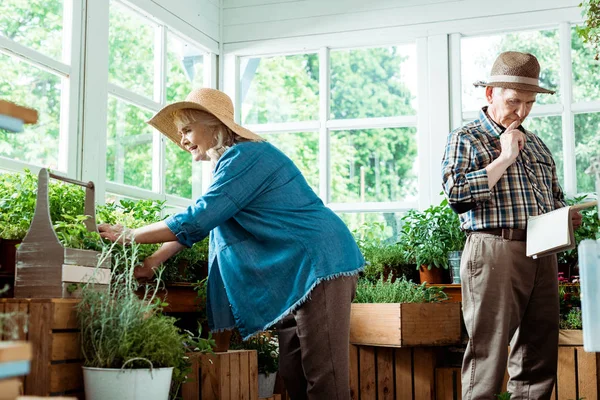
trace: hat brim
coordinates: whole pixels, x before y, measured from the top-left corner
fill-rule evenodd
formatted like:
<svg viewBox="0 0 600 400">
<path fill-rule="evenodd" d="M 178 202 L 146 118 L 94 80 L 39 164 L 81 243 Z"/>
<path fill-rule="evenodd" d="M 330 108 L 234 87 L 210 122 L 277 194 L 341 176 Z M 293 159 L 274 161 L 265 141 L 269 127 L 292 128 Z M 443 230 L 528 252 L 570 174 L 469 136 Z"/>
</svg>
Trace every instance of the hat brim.
<svg viewBox="0 0 600 400">
<path fill-rule="evenodd" d="M 174 122 L 174 113 L 179 110 L 184 109 L 193 109 L 203 111 L 211 114 L 221 121 L 225 125 L 238 135 L 249 140 L 264 141 L 264 138 L 239 125 L 229 116 L 222 115 L 216 111 L 211 110 L 195 102 L 183 101 L 171 104 L 164 107 L 154 116 L 150 120 L 146 122 L 155 128 L 175 143 L 184 150 L 190 152 L 181 143 L 181 138 L 177 127 Z"/>
<path fill-rule="evenodd" d="M 516 90 L 529 91 L 538 93 L 551 94 L 555 94 L 555 91 L 543 88 L 539 86 L 522 83 L 506 82 L 489 82 L 479 81 L 473 83 L 474 86 L 479 87 L 498 87 Z"/>
</svg>

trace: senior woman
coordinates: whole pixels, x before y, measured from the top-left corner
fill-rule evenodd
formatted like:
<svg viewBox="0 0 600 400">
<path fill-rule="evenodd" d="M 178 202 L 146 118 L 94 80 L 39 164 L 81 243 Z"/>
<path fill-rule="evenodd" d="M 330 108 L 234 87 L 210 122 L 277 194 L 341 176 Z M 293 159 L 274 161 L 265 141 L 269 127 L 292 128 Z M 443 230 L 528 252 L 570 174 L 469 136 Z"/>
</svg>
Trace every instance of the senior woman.
<svg viewBox="0 0 600 400">
<path fill-rule="evenodd" d="M 99 225 L 101 236 L 113 241 L 145 243 L 164 243 L 136 272 L 136 277 L 151 277 L 155 268 L 179 251 L 210 235 L 208 294 L 207 307 L 210 327 L 213 332 L 237 327 L 244 338 L 271 327 L 279 328 L 280 352 L 280 371 L 291 399 L 349 399 L 349 329 L 350 307 L 355 293 L 357 277 L 365 262 L 350 232 L 341 219 L 325 206 L 290 159 L 264 139 L 234 122 L 232 102 L 226 94 L 217 90 L 203 88 L 190 93 L 185 101 L 168 105 L 156 114 L 149 123 L 192 155 L 195 161 L 205 160 L 214 163 L 213 182 L 208 191 L 186 210 L 157 223 L 131 230 L 119 226 Z"/>
</svg>

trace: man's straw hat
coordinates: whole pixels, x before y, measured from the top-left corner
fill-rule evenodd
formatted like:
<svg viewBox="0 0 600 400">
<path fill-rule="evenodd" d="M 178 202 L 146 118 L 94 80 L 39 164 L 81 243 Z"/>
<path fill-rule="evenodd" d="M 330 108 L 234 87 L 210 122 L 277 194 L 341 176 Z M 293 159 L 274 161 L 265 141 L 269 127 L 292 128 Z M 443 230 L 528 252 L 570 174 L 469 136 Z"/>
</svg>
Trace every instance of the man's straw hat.
<svg viewBox="0 0 600 400">
<path fill-rule="evenodd" d="M 488 81 L 479 81 L 474 83 L 475 86 L 484 86 L 499 87 L 517 90 L 531 91 L 538 93 L 546 93 L 553 94 L 556 92 L 539 86 L 540 65 L 536 57 L 531 54 L 511 51 L 507 51 L 500 54 L 494 63 L 491 71 L 491 75 Z"/>
<path fill-rule="evenodd" d="M 203 88 L 194 90 L 187 96 L 185 101 L 174 103 L 166 106 L 147 122 L 158 130 L 186 151 L 188 150 L 180 144 L 181 137 L 174 122 L 174 114 L 177 110 L 186 109 L 194 109 L 204 111 L 213 115 L 234 132 L 240 136 L 252 140 L 263 141 L 264 138 L 242 127 L 234 122 L 234 114 L 233 104 L 229 96 L 219 90 L 206 88 Z"/>
</svg>

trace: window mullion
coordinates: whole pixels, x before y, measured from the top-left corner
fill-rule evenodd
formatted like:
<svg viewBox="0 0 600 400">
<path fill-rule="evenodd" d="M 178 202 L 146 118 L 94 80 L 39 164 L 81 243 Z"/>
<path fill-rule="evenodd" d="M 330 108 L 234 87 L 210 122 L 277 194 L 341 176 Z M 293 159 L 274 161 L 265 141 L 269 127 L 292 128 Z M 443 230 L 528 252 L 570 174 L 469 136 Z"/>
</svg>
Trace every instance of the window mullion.
<svg viewBox="0 0 600 400">
<path fill-rule="evenodd" d="M 563 145 L 564 167 L 564 189 L 567 194 L 572 195 L 577 194 L 577 183 L 574 126 L 574 118 L 572 110 L 572 70 L 571 47 L 571 25 L 567 22 L 560 23 L 559 32 L 560 54 L 560 74 L 562 100 L 564 107 L 562 117 L 562 133 Z"/>
<path fill-rule="evenodd" d="M 161 24 L 155 32 L 155 43 L 154 48 L 155 52 L 154 63 L 154 100 L 163 105 L 166 103 L 166 72 L 167 68 L 166 64 L 167 52 L 166 48 L 167 44 L 167 28 Z M 153 129 L 152 164 L 152 189 L 154 192 L 164 194 L 165 182 L 165 144 L 161 133 Z"/>
<path fill-rule="evenodd" d="M 319 132 L 319 193 L 323 202 L 327 204 L 330 200 L 330 196 L 331 190 L 330 186 L 331 182 L 330 159 L 330 142 L 329 131 L 327 127 L 327 122 L 329 118 L 330 104 L 330 48 L 324 47 L 319 50 L 319 121 L 320 125 Z"/>
</svg>

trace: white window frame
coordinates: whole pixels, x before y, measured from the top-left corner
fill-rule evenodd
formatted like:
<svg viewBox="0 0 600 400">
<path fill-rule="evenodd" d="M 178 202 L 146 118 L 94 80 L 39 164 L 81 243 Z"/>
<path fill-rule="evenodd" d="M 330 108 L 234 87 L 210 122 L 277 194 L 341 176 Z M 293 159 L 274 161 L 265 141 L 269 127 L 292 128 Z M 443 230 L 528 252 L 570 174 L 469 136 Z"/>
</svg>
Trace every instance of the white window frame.
<svg viewBox="0 0 600 400">
<path fill-rule="evenodd" d="M 86 82 L 86 87 L 90 88 L 87 99 L 94 105 L 86 108 L 86 114 L 91 116 L 84 132 L 99 132 L 98 126 L 104 126 L 103 134 L 97 135 L 92 134 L 84 135 L 83 175 L 97 183 L 97 192 L 96 201 L 101 204 L 105 202 L 106 192 L 119 196 L 166 201 L 166 206 L 183 208 L 189 206 L 207 187 L 208 175 L 198 163 L 192 163 L 192 198 L 188 199 L 164 193 L 166 176 L 165 149 L 166 138 L 154 129 L 152 135 L 153 146 L 152 169 L 152 190 L 106 181 L 106 151 L 107 103 L 109 94 L 117 99 L 145 110 L 155 113 L 167 104 L 166 98 L 167 62 L 167 35 L 171 35 L 204 51 L 204 87 L 216 87 L 217 75 L 217 57 L 214 51 L 214 45 L 199 42 L 136 6 L 123 0 L 114 0 L 121 6 L 126 7 L 140 17 L 159 27 L 155 37 L 155 81 L 153 99 L 140 95 L 130 90 L 108 82 L 108 46 L 109 2 L 92 2 L 88 8 L 88 13 L 94 12 L 88 31 L 90 35 L 88 46 L 104 46 L 106 50 L 91 55 L 86 66 L 90 80 Z M 104 93 L 103 97 L 97 94 Z"/>
<path fill-rule="evenodd" d="M 300 54 L 318 54 L 319 61 L 319 120 L 313 120 L 283 123 L 245 124 L 247 128 L 259 134 L 266 133 L 273 134 L 284 133 L 319 132 L 319 195 L 326 205 L 334 211 L 342 213 L 400 213 L 416 208 L 425 208 L 431 201 L 430 179 L 421 172 L 431 170 L 429 153 L 432 149 L 428 123 L 423 117 L 428 106 L 427 94 L 429 87 L 427 75 L 428 71 L 423 72 L 417 67 L 418 74 L 417 95 L 419 104 L 417 114 L 408 116 L 379 117 L 355 119 L 329 119 L 330 99 L 330 51 L 399 46 L 410 44 L 416 46 L 417 63 L 427 60 L 429 43 L 426 39 L 417 39 L 412 41 L 365 46 L 351 46 L 308 48 L 292 51 L 253 53 L 235 52 L 225 55 L 224 72 L 224 89 L 234 100 L 236 121 L 241 121 L 240 74 L 241 59 L 248 58 L 286 56 Z M 330 148 L 330 135 L 333 131 L 381 128 L 412 128 L 416 128 L 418 151 L 418 199 L 414 201 L 370 202 L 357 202 L 337 203 L 329 201 L 331 193 Z M 447 109 L 447 95 L 445 107 L 443 94 L 430 103 L 440 103 Z M 434 38 L 443 44 L 446 39 L 444 34 L 442 38 Z M 449 75 L 442 70 L 442 80 Z M 437 63 L 443 67 L 445 63 Z M 440 124 L 444 123 L 443 117 Z"/>
<path fill-rule="evenodd" d="M 73 177 L 77 177 L 79 173 L 80 155 L 80 145 L 77 132 L 80 131 L 79 114 L 79 109 L 82 97 L 80 84 L 82 59 L 83 13 L 85 0 L 63 0 L 62 60 L 58 60 L 5 37 L 0 36 L 0 52 L 11 57 L 60 77 L 62 82 L 59 130 L 58 169 L 57 174 Z M 20 172 L 27 168 L 36 174 L 42 166 L 5 157 L 0 157 L 0 169 Z"/>
</svg>

